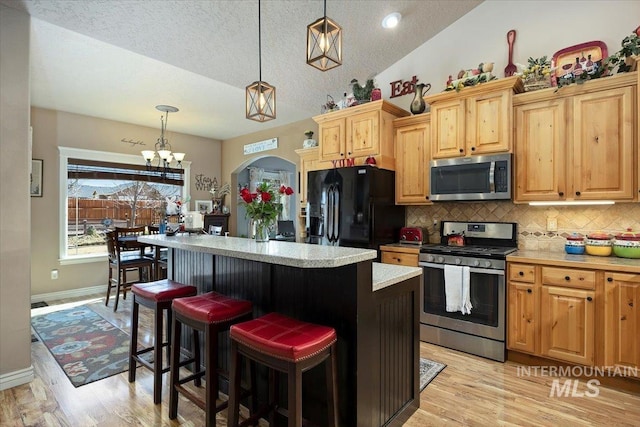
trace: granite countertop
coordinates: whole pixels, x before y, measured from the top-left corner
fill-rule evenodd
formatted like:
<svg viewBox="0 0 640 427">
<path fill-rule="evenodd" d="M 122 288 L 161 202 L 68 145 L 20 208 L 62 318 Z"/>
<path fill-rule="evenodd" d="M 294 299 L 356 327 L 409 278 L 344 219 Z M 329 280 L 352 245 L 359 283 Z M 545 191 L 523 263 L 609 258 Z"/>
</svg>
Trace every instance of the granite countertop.
<svg viewBox="0 0 640 427">
<path fill-rule="evenodd" d="M 288 242 L 272 240 L 268 242 L 257 242 L 253 239 L 207 235 L 186 235 L 180 234 L 175 236 L 157 235 L 149 235 L 139 236 L 138 240 L 143 243 L 178 249 L 202 252 L 267 263 L 284 265 L 301 268 L 335 268 L 377 258 L 377 251 L 369 249 L 315 245 L 303 243 Z"/>
<path fill-rule="evenodd" d="M 525 262 L 539 264 L 544 264 L 565 267 L 586 268 L 600 270 L 606 270 L 620 272 L 640 273 L 640 259 L 633 259 L 621 258 L 613 256 L 605 257 L 586 255 L 573 255 L 562 252 L 558 252 L 531 250 L 519 250 L 507 256 L 507 262 Z"/>
<path fill-rule="evenodd" d="M 418 267 L 412 267 L 381 263 L 374 262 L 372 272 L 372 283 L 373 281 L 372 290 L 374 292 L 387 287 L 414 277 L 420 276 L 422 273 L 422 268 Z"/>
</svg>

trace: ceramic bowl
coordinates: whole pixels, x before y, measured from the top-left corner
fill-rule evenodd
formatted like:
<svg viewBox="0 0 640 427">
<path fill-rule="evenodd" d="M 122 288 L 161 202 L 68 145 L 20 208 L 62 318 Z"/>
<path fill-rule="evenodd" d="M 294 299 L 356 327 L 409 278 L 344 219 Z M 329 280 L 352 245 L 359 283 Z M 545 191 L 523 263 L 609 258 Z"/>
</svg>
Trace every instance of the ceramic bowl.
<svg viewBox="0 0 640 427">
<path fill-rule="evenodd" d="M 609 245 L 592 245 L 587 241 L 585 248 L 586 253 L 590 255 L 599 256 L 610 256 L 612 252 L 611 242 L 609 240 Z"/>
<path fill-rule="evenodd" d="M 602 247 L 611 247 L 612 245 L 612 241 L 610 240 L 606 240 L 592 239 L 588 238 L 585 243 L 585 246 Z"/>
<path fill-rule="evenodd" d="M 614 244 L 613 247 L 613 252 L 616 256 L 624 258 L 640 259 L 640 246 L 625 246 Z"/>
<path fill-rule="evenodd" d="M 585 253 L 585 247 L 584 243 L 581 245 L 568 245 L 570 244 L 565 245 L 565 252 L 568 254 L 575 254 L 580 255 Z"/>
</svg>

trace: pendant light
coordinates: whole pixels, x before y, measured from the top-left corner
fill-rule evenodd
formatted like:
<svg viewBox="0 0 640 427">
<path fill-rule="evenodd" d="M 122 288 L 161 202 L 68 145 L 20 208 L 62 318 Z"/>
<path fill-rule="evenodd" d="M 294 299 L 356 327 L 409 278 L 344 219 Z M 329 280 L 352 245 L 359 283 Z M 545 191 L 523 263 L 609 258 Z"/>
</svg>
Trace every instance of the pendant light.
<svg viewBox="0 0 640 427">
<path fill-rule="evenodd" d="M 181 163 L 185 156 L 185 153 L 172 152 L 172 148 L 171 145 L 165 137 L 166 126 L 168 119 L 168 113 L 170 112 L 174 113 L 179 111 L 178 108 L 167 105 L 157 105 L 156 109 L 165 113 L 161 118 L 161 134 L 156 143 L 153 150 L 143 150 L 142 154 L 146 162 L 147 167 L 150 169 L 152 165 L 152 161 L 157 157 L 158 163 L 156 170 L 166 173 L 166 170 L 173 159 L 177 160 L 178 167 L 182 167 Z"/>
<path fill-rule="evenodd" d="M 276 88 L 270 85 L 266 82 L 262 81 L 261 68 L 261 17 L 260 0 L 258 2 L 258 19 L 259 41 L 259 80 L 254 82 L 246 87 L 246 118 L 260 122 L 271 120 L 276 118 Z"/>
<path fill-rule="evenodd" d="M 326 16 L 326 0 L 324 0 L 324 16 L 308 26 L 307 37 L 307 64 L 308 64 L 322 71 L 326 71 L 341 65 L 342 63 L 342 29 L 337 23 Z"/>
</svg>

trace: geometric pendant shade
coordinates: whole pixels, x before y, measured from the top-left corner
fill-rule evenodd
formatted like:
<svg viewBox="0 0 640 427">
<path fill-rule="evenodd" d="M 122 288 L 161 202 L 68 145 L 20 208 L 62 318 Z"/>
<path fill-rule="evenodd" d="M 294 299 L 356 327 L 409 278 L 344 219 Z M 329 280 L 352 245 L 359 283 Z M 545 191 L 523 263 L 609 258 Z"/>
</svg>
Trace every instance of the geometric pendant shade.
<svg viewBox="0 0 640 427">
<path fill-rule="evenodd" d="M 270 85 L 266 82 L 262 81 L 261 68 L 261 17 L 260 0 L 258 2 L 258 19 L 259 41 L 259 80 L 254 82 L 246 87 L 246 118 L 260 122 L 271 120 L 276 118 L 276 88 Z"/>
<path fill-rule="evenodd" d="M 337 23 L 326 16 L 326 0 L 324 1 L 324 16 L 308 26 L 307 37 L 307 63 L 312 66 L 322 71 L 326 71 L 341 65 L 342 63 L 342 29 Z"/>
</svg>

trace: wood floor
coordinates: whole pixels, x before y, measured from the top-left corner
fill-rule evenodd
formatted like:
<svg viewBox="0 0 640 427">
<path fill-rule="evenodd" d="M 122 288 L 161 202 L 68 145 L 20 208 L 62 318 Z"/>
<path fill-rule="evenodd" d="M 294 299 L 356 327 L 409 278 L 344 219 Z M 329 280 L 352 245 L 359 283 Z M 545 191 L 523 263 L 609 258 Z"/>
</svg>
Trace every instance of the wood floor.
<svg viewBox="0 0 640 427">
<path fill-rule="evenodd" d="M 444 363 L 448 366 L 422 391 L 420 408 L 405 425 L 415 427 L 447 425 L 492 426 L 498 425 L 527 426 L 640 426 L 640 384 L 637 394 L 622 392 L 601 386 L 597 397 L 549 397 L 553 378 L 537 376 L 518 377 L 517 364 L 509 362 L 503 364 L 421 342 L 420 356 Z M 204 422 L 203 411 L 181 397 L 178 420 L 168 420 L 168 400 L 167 373 L 164 380 L 163 402 L 157 406 L 152 403 L 152 374 L 148 369 L 138 368 L 136 383 L 128 383 L 127 372 L 75 389 L 41 341 L 32 344 L 32 361 L 35 371 L 35 380 L 28 384 L 0 392 L 0 426 L 201 426 Z M 120 301 L 118 312 L 114 314 L 110 307 L 105 307 L 102 294 L 91 298 L 50 302 L 51 306 L 32 310 L 32 315 L 73 305 L 88 304 L 97 312 L 120 328 L 130 330 L 130 298 Z M 150 311 L 141 306 L 141 324 L 150 325 Z M 150 330 L 145 330 L 139 337 L 147 344 L 150 340 Z M 225 426 L 225 412 L 218 415 L 218 426 Z M 587 390 L 582 383 L 581 391 Z"/>
</svg>

